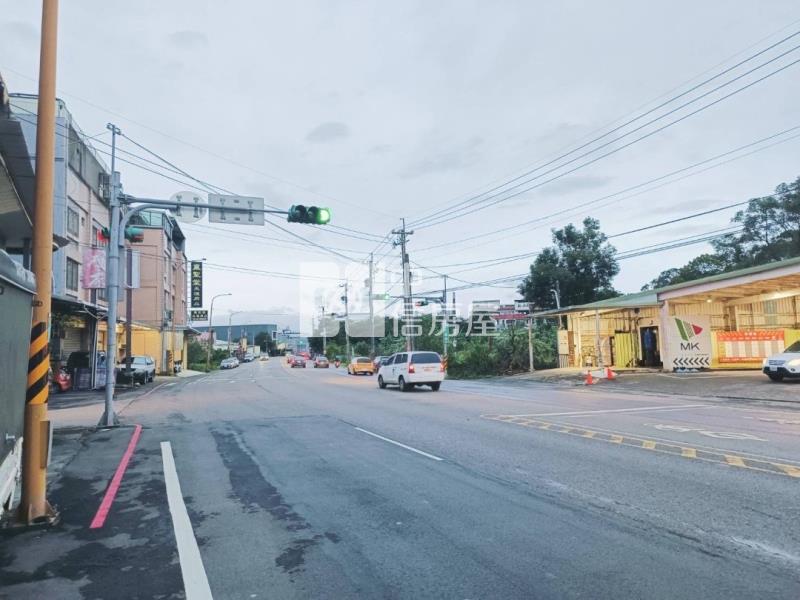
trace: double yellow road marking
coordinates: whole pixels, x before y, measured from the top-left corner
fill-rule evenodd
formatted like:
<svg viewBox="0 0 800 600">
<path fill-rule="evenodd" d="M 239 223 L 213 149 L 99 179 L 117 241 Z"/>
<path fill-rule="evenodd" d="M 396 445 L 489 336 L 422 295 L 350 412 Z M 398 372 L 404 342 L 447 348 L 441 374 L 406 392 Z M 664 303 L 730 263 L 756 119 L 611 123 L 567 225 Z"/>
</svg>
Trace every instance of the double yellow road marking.
<svg viewBox="0 0 800 600">
<path fill-rule="evenodd" d="M 481 415 L 485 419 L 499 421 L 530 428 L 545 430 L 596 440 L 674 455 L 685 458 L 725 464 L 734 467 L 764 472 L 796 478 L 800 478 L 800 466 L 736 455 L 718 451 L 696 448 L 633 436 L 586 429 L 577 426 L 545 421 L 516 415 Z"/>
</svg>

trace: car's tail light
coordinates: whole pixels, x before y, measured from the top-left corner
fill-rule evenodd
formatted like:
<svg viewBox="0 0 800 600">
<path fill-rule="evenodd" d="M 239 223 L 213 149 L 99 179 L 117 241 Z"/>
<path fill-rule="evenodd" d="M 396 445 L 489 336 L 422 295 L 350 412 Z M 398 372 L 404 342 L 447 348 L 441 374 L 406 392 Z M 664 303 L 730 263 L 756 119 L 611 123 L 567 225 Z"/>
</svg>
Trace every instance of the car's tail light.
<svg viewBox="0 0 800 600">
<path fill-rule="evenodd" d="M 415 368 L 413 363 L 409 363 L 408 370 L 409 373 L 415 373 Z"/>
<path fill-rule="evenodd" d="M 445 371 L 444 367 L 444 363 L 440 363 L 440 372 L 444 372 Z"/>
</svg>

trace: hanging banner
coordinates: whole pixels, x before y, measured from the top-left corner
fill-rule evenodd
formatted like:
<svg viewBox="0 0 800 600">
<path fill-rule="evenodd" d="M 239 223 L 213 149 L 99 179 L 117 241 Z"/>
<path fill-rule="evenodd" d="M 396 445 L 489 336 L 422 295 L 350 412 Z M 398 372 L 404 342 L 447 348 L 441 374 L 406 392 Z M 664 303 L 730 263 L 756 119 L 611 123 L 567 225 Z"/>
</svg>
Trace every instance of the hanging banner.
<svg viewBox="0 0 800 600">
<path fill-rule="evenodd" d="M 106 255 L 105 248 L 85 248 L 83 252 L 82 261 L 82 279 L 81 284 L 84 289 L 102 289 L 106 287 Z"/>
<path fill-rule="evenodd" d="M 719 360 L 722 363 L 747 363 L 760 362 L 765 358 L 783 351 L 785 346 L 784 337 L 784 330 L 758 330 L 719 332 L 716 336 L 721 349 Z"/>
<path fill-rule="evenodd" d="M 191 308 L 202 308 L 203 304 L 203 286 L 202 261 L 192 261 L 190 267 L 190 279 L 191 301 Z"/>
<path fill-rule="evenodd" d="M 667 366 L 673 369 L 686 368 L 709 368 L 711 363 L 711 350 L 710 315 L 698 315 L 696 316 L 670 316 L 668 322 L 667 341 L 672 364 Z"/>
</svg>

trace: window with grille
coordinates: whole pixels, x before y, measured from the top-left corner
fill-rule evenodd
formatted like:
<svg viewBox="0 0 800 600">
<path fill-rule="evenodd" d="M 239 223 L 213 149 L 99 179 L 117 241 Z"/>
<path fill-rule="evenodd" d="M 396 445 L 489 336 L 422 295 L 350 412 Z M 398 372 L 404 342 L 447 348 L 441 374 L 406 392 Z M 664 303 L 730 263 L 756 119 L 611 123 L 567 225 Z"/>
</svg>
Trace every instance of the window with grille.
<svg viewBox="0 0 800 600">
<path fill-rule="evenodd" d="M 72 235 L 78 237 L 80 230 L 80 219 L 79 215 L 76 211 L 69 207 L 67 209 L 67 232 Z"/>
<path fill-rule="evenodd" d="M 79 271 L 79 263 L 67 257 L 66 266 L 66 288 L 72 291 L 78 291 Z"/>
</svg>

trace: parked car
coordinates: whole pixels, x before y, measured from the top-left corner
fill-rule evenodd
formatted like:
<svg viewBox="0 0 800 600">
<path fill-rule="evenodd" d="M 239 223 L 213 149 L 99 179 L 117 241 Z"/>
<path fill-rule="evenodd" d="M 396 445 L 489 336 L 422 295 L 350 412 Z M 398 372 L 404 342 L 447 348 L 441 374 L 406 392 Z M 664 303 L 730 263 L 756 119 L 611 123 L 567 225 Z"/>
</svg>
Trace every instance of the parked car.
<svg viewBox="0 0 800 600">
<path fill-rule="evenodd" d="M 363 374 L 373 375 L 375 371 L 372 361 L 367 357 L 354 357 L 348 365 L 347 372 L 352 375 Z"/>
<path fill-rule="evenodd" d="M 445 375 L 444 366 L 440 355 L 436 352 L 422 351 L 395 353 L 380 368 L 378 374 L 378 384 L 381 389 L 385 388 L 388 384 L 396 384 L 403 391 L 408 391 L 417 385 L 428 385 L 434 391 L 438 391 Z"/>
<path fill-rule="evenodd" d="M 154 360 L 151 356 L 143 355 L 135 355 L 131 357 L 131 367 L 133 380 L 142 384 L 153 381 L 155 376 L 155 364 Z M 127 358 L 121 361 L 117 366 L 117 381 L 124 381 L 128 379 L 126 370 Z"/>
<path fill-rule="evenodd" d="M 785 348 L 783 352 L 764 359 L 762 366 L 762 371 L 773 381 L 780 381 L 786 378 L 800 378 L 800 339 L 789 346 Z"/>
<path fill-rule="evenodd" d="M 329 368 L 330 364 L 326 356 L 318 355 L 315 359 L 313 364 L 314 368 Z"/>
<path fill-rule="evenodd" d="M 294 356 L 289 365 L 293 368 L 306 368 L 306 361 L 304 357 L 300 356 Z"/>
<path fill-rule="evenodd" d="M 250 352 L 246 352 L 243 358 L 243 362 L 247 363 L 251 362 L 256 359 L 255 358 L 254 354 Z"/>
<path fill-rule="evenodd" d="M 230 357 L 222 360 L 220 364 L 220 369 L 230 369 L 235 368 L 239 366 L 239 360 L 235 357 Z"/>
</svg>

